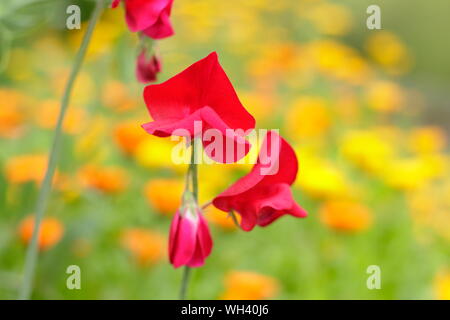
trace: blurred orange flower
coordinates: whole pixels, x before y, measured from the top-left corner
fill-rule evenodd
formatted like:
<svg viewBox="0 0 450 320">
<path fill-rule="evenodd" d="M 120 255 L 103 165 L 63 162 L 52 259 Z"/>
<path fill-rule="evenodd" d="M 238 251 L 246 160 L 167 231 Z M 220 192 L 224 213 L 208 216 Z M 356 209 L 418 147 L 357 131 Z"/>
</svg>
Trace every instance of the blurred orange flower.
<svg viewBox="0 0 450 320">
<path fill-rule="evenodd" d="M 134 228 L 124 230 L 121 236 L 121 242 L 122 246 L 129 250 L 136 260 L 139 265 L 145 266 L 156 263 L 164 257 L 166 253 L 166 237 L 156 232 L 144 229 Z"/>
<path fill-rule="evenodd" d="M 114 137 L 115 141 L 124 153 L 133 154 L 139 144 L 148 136 L 145 132 L 140 126 L 140 121 L 126 121 L 128 122 L 123 122 L 117 125 L 114 131 Z"/>
<path fill-rule="evenodd" d="M 86 165 L 79 170 L 79 177 L 82 184 L 90 188 L 96 189 L 103 192 L 108 193 L 115 193 L 123 191 L 128 181 L 128 178 L 124 169 L 116 166 L 104 167 L 93 165 Z"/>
<path fill-rule="evenodd" d="M 204 215 L 208 221 L 218 226 L 227 231 L 237 230 L 237 226 L 235 224 L 233 220 L 229 215 L 229 214 L 222 211 L 218 209 L 212 205 L 211 205 L 206 208 L 203 210 Z M 240 222 L 240 215 L 236 214 L 235 215 L 238 222 L 239 224 Z"/>
<path fill-rule="evenodd" d="M 301 97 L 293 103 L 292 107 L 287 112 L 286 123 L 286 127 L 292 138 L 316 137 L 322 135 L 327 132 L 331 124 L 331 116 L 328 108 L 327 107 L 327 102 L 321 98 L 317 97 Z"/>
<path fill-rule="evenodd" d="M 22 106 L 24 103 L 25 98 L 18 92 L 12 89 L 0 88 L 0 100 L 1 104 L 0 109 L 0 137 L 9 138 L 16 137 L 20 132 L 25 120 L 25 114 Z"/>
<path fill-rule="evenodd" d="M 118 81 L 108 81 L 104 86 L 102 97 L 103 104 L 108 107 L 118 112 L 123 112 L 131 110 L 136 108 L 139 104 L 135 97 L 130 93 L 128 88 L 122 83 Z"/>
<path fill-rule="evenodd" d="M 19 184 L 29 182 L 34 182 L 39 183 L 43 180 L 47 166 L 47 156 L 43 154 L 31 154 L 27 155 L 22 155 L 13 157 L 7 160 L 5 168 L 6 178 L 10 183 L 15 184 Z M 55 179 L 57 178 L 58 174 L 56 171 L 55 175 Z"/>
<path fill-rule="evenodd" d="M 60 108 L 60 102 L 53 100 L 47 100 L 42 102 L 37 110 L 35 117 L 37 125 L 43 128 L 48 129 L 54 129 L 56 125 L 58 119 Z M 85 122 L 86 118 L 86 112 L 82 109 L 74 107 L 70 107 L 67 111 L 64 122 L 63 127 L 63 132 L 70 134 L 76 134 L 80 132 L 84 127 Z"/>
<path fill-rule="evenodd" d="M 184 182 L 179 179 L 154 179 L 148 182 L 145 187 L 144 192 L 147 199 L 151 206 L 155 208 L 159 212 L 168 215 L 173 215 L 178 209 L 181 204 L 181 200 L 184 189 Z"/>
<path fill-rule="evenodd" d="M 377 81 L 372 83 L 368 86 L 366 96 L 369 107 L 377 111 L 387 113 L 396 111 L 400 109 L 403 105 L 405 98 L 404 94 L 400 86 L 392 82 L 386 81 Z"/>
<path fill-rule="evenodd" d="M 60 221 L 54 218 L 44 218 L 41 222 L 39 235 L 38 238 L 38 245 L 40 250 L 46 250 L 52 247 L 59 242 L 63 235 L 64 231 L 64 227 Z M 30 242 L 32 238 L 34 226 L 34 216 L 28 216 L 21 222 L 18 229 L 21 240 L 26 244 Z"/>
<path fill-rule="evenodd" d="M 279 285 L 277 280 L 271 277 L 254 272 L 244 271 L 230 271 L 225 278 L 225 292 L 221 295 L 220 299 L 227 300 L 260 300 L 273 298 L 279 290 Z"/>
<path fill-rule="evenodd" d="M 337 201 L 328 201 L 323 204 L 319 210 L 320 218 L 323 223 L 329 227 L 336 230 L 348 232 L 356 232 L 366 230 L 372 223 L 372 215 L 369 209 L 363 205 L 359 203 L 348 201 Z"/>
</svg>

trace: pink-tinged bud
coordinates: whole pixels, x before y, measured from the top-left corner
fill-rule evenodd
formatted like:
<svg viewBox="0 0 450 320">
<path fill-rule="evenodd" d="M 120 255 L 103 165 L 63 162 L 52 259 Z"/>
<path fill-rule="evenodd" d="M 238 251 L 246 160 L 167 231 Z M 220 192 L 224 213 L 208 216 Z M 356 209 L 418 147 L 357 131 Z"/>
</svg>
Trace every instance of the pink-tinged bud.
<svg viewBox="0 0 450 320">
<path fill-rule="evenodd" d="M 201 267 L 211 252 L 213 243 L 207 223 L 200 210 L 193 206 L 187 205 L 176 213 L 172 222 L 170 230 L 169 243 L 169 255 L 170 263 L 176 268 L 184 265 L 190 267 Z"/>
<path fill-rule="evenodd" d="M 160 60 L 156 55 L 152 55 L 148 57 L 144 48 L 139 55 L 137 59 L 136 72 L 136 76 L 139 82 L 144 83 L 148 83 L 153 82 L 157 80 L 157 75 L 161 70 L 161 64 Z"/>
</svg>

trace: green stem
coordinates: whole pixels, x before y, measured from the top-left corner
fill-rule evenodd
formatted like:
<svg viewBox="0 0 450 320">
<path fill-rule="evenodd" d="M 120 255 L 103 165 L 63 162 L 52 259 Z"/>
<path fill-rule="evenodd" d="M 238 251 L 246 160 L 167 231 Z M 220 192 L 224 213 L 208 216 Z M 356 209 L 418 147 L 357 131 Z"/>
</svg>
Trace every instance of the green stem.
<svg viewBox="0 0 450 320">
<path fill-rule="evenodd" d="M 186 294 L 190 277 L 191 272 L 191 268 L 187 266 L 185 266 L 183 271 L 183 275 L 182 280 L 180 291 L 180 300 L 185 300 L 186 298 Z"/>
<path fill-rule="evenodd" d="M 192 141 L 192 146 L 191 159 L 187 174 L 191 179 L 192 192 L 196 203 L 198 202 L 198 182 L 197 165 L 195 162 L 196 157 L 195 138 Z M 185 300 L 190 277 L 191 270 L 192 269 L 185 265 L 183 273 L 181 286 L 180 291 L 180 300 Z M 189 183 L 187 183 L 187 188 L 189 188 Z"/>
<path fill-rule="evenodd" d="M 43 216 L 46 209 L 48 200 L 60 150 L 62 136 L 61 131 L 67 109 L 69 104 L 71 92 L 75 81 L 79 72 L 95 27 L 104 6 L 104 0 L 97 0 L 94 10 L 74 63 L 70 76 L 67 82 L 61 102 L 60 110 L 55 131 L 45 176 L 40 189 L 37 201 L 35 215 L 35 220 L 32 238 L 31 242 L 27 250 L 25 261 L 24 277 L 19 294 L 19 299 L 25 300 L 30 298 L 35 272 L 35 268 L 38 256 L 38 233 Z"/>
</svg>

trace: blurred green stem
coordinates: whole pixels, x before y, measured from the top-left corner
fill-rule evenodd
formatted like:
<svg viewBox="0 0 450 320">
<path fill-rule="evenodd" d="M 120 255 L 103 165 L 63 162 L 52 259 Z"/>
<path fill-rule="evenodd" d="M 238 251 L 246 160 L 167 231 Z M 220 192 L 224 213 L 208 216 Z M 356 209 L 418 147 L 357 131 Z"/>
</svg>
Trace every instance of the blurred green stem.
<svg viewBox="0 0 450 320">
<path fill-rule="evenodd" d="M 38 233 L 43 216 L 46 209 L 48 200 L 60 150 L 62 136 L 61 132 L 65 116 L 68 106 L 72 89 L 77 76 L 79 72 L 96 24 L 104 7 L 104 0 L 97 0 L 85 34 L 74 62 L 69 79 L 66 84 L 65 90 L 61 101 L 61 105 L 48 162 L 45 176 L 40 189 L 37 201 L 35 215 L 35 220 L 32 238 L 31 242 L 27 250 L 25 262 L 24 278 L 19 293 L 19 299 L 24 300 L 29 299 L 31 294 L 34 279 L 36 263 L 38 256 Z"/>
<path fill-rule="evenodd" d="M 195 201 L 198 205 L 198 182 L 197 165 L 195 162 L 196 156 L 195 139 L 193 139 L 191 144 L 192 148 L 191 155 L 191 159 L 187 175 L 191 178 L 192 188 L 192 192 L 194 196 Z M 187 289 L 189 282 L 191 270 L 192 269 L 185 265 L 183 273 L 181 286 L 180 291 L 180 300 L 186 300 L 186 295 Z M 186 185 L 189 186 L 189 184 Z"/>
</svg>

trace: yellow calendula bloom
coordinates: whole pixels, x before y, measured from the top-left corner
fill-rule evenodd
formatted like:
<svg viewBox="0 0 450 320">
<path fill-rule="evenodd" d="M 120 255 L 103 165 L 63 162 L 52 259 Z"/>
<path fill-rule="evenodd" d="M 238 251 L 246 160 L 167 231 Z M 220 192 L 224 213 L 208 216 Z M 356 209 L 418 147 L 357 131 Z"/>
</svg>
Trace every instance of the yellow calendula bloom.
<svg viewBox="0 0 450 320">
<path fill-rule="evenodd" d="M 369 84 L 367 88 L 366 97 L 367 102 L 369 107 L 377 111 L 387 113 L 397 111 L 402 108 L 405 100 L 405 95 L 403 91 L 400 86 L 392 82 L 386 81 L 377 81 Z"/>
<path fill-rule="evenodd" d="M 162 138 L 147 134 L 146 138 L 139 143 L 135 149 L 134 156 L 138 164 L 144 167 L 151 168 L 169 168 L 183 172 L 185 171 L 190 157 L 190 153 L 182 144 L 181 140 L 177 142 L 176 141 L 172 141 L 168 138 L 162 139 Z M 178 147 L 178 149 L 174 149 Z"/>
<path fill-rule="evenodd" d="M 374 130 L 360 130 L 358 131 L 351 131 L 343 136 L 340 147 L 342 155 L 358 167 L 371 173 L 377 172 L 386 166 L 386 162 L 392 159 L 394 152 L 393 147 L 389 140 L 382 134 Z"/>
<path fill-rule="evenodd" d="M 323 74 L 337 79 L 346 81 L 352 84 L 363 84 L 370 78 L 371 74 L 370 68 L 360 55 L 352 48 L 338 42 L 330 40 L 317 40 L 308 44 L 307 48 L 310 56 L 316 68 Z"/>
<path fill-rule="evenodd" d="M 331 125 L 331 119 L 332 119 L 328 105 L 324 99 L 317 97 L 301 97 L 295 101 L 287 112 L 285 123 L 286 123 L 286 128 L 293 139 L 298 139 L 321 136 L 327 132 Z"/>
<path fill-rule="evenodd" d="M 144 192 L 147 200 L 152 207 L 156 209 L 157 212 L 167 215 L 174 215 L 179 208 L 181 204 L 181 200 L 182 196 L 185 186 L 185 182 L 181 179 L 176 179 L 162 178 L 160 179 L 154 179 L 150 181 L 145 185 Z"/>
<path fill-rule="evenodd" d="M 412 63 L 412 58 L 406 47 L 396 35 L 386 30 L 377 31 L 371 32 L 369 37 L 366 42 L 365 47 L 371 58 L 388 72 L 394 75 L 398 75 L 403 74 L 410 70 Z"/>
<path fill-rule="evenodd" d="M 308 10 L 299 12 L 302 14 L 310 21 L 311 21 L 318 31 L 323 34 L 339 36 L 344 35 L 349 31 L 352 26 L 352 18 L 350 10 L 346 7 L 342 5 L 331 3 L 324 2 L 320 2 L 314 5 Z"/>
<path fill-rule="evenodd" d="M 372 215 L 368 207 L 356 202 L 339 200 L 340 201 L 332 200 L 324 203 L 319 210 L 320 220 L 327 226 L 338 231 L 349 232 L 357 232 L 366 230 L 372 223 Z"/>
<path fill-rule="evenodd" d="M 309 157 L 300 155 L 299 157 L 300 167 L 299 174 L 296 180 L 295 185 L 299 187 L 307 194 L 311 197 L 322 199 L 348 197 L 350 190 L 347 180 L 342 171 L 332 164 L 326 161 L 313 157 Z"/>
<path fill-rule="evenodd" d="M 412 131 L 409 136 L 409 140 L 410 148 L 415 152 L 422 154 L 427 154 L 432 153 L 439 152 L 445 149 L 447 141 L 446 133 L 442 128 L 429 126 L 430 127 L 425 127 L 417 128 Z"/>
<path fill-rule="evenodd" d="M 128 181 L 128 177 L 125 170 L 119 167 L 115 166 L 110 166 L 106 167 L 90 164 L 81 168 L 78 173 L 82 185 L 94 189 L 107 193 L 116 193 L 120 192 L 124 190 L 126 186 Z"/>
<path fill-rule="evenodd" d="M 275 297 L 279 290 L 279 286 L 278 281 L 274 278 L 254 272 L 246 271 L 231 271 L 226 275 L 224 283 L 225 283 L 225 292 L 221 295 L 220 299 L 227 300 L 258 300 L 269 299 Z"/>
<path fill-rule="evenodd" d="M 131 228 L 123 231 L 120 238 L 120 241 L 123 247 L 130 251 L 137 263 L 142 266 L 147 266 L 155 263 L 161 260 L 166 255 L 166 237 L 159 233 L 154 231 L 138 228 Z"/>
<path fill-rule="evenodd" d="M 39 108 L 37 108 L 35 118 L 36 124 L 41 127 L 47 129 L 51 129 L 53 130 L 56 126 L 60 110 L 60 102 L 55 100 L 47 100 L 40 103 Z M 86 122 L 87 115 L 84 109 L 78 108 L 72 106 L 67 110 L 63 125 L 63 132 L 70 134 L 76 134 L 82 131 Z"/>
<path fill-rule="evenodd" d="M 446 177 L 444 181 L 429 184 L 407 193 L 407 199 L 409 210 L 418 231 L 431 231 L 447 240 L 450 240 L 450 177 Z"/>
<path fill-rule="evenodd" d="M 379 174 L 387 184 L 397 189 L 404 190 L 413 190 L 422 186 L 444 174 L 447 166 L 448 158 L 437 156 L 431 156 L 427 157 L 414 157 L 394 160 L 386 163 Z"/>
<path fill-rule="evenodd" d="M 448 271 L 440 271 L 435 278 L 434 283 L 434 294 L 436 299 L 443 300 L 450 300 L 450 272 Z"/>
<path fill-rule="evenodd" d="M 81 71 L 78 75 L 74 84 L 71 96 L 71 102 L 76 105 L 85 105 L 89 103 L 95 95 L 95 91 L 96 89 L 91 75 L 87 72 Z M 59 97 L 62 96 L 68 79 L 70 70 L 68 69 L 56 69 L 52 75 L 51 84 L 55 91 L 55 95 Z"/>
</svg>

